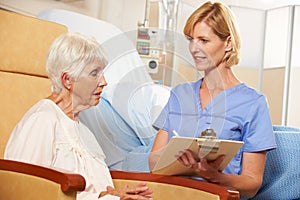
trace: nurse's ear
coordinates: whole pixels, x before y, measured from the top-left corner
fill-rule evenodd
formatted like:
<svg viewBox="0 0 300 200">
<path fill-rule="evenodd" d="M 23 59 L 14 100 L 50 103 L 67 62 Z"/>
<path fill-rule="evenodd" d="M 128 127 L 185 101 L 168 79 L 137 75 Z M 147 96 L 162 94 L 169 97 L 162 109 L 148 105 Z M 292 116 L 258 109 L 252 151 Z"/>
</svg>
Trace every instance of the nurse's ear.
<svg viewBox="0 0 300 200">
<path fill-rule="evenodd" d="M 68 90 L 70 90 L 72 87 L 72 79 L 68 74 L 67 72 L 63 72 L 61 75 L 61 80 L 64 87 L 65 88 Z"/>
<path fill-rule="evenodd" d="M 227 52 L 232 50 L 232 41 L 231 36 L 229 36 L 226 38 L 225 45 L 225 51 L 227 51 Z"/>
</svg>

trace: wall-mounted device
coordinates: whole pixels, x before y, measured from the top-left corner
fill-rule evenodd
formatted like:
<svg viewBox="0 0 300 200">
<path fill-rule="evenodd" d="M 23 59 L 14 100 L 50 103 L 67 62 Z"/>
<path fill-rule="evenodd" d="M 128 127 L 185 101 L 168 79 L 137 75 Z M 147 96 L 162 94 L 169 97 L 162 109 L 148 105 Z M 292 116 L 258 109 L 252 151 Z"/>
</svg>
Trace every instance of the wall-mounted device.
<svg viewBox="0 0 300 200">
<path fill-rule="evenodd" d="M 137 50 L 148 71 L 150 74 L 154 74 L 158 72 L 159 60 L 160 56 L 160 52 L 157 46 L 157 30 L 149 28 L 141 27 L 139 27 L 138 30 L 137 37 L 137 41 L 136 46 L 137 44 Z"/>
</svg>

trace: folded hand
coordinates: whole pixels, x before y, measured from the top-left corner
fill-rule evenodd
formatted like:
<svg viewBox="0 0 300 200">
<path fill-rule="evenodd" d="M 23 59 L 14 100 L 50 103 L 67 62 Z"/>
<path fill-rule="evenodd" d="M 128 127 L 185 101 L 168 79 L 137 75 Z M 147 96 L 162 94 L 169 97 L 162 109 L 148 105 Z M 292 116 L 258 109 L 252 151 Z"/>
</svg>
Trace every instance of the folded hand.
<svg viewBox="0 0 300 200">
<path fill-rule="evenodd" d="M 151 199 L 151 196 L 152 192 L 145 183 L 142 182 L 137 185 L 133 187 L 130 187 L 126 185 L 124 188 L 118 188 L 116 189 L 110 186 L 107 186 L 107 191 L 103 192 L 100 193 L 99 197 L 101 197 L 107 194 L 108 194 L 120 197 L 120 200 L 147 200 Z"/>
</svg>

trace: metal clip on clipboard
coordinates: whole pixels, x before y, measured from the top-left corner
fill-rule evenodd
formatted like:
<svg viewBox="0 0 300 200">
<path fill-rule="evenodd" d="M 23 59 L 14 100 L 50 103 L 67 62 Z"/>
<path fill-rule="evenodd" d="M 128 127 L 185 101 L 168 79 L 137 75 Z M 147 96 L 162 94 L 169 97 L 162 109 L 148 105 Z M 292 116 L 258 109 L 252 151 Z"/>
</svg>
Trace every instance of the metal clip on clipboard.
<svg viewBox="0 0 300 200">
<path fill-rule="evenodd" d="M 199 148 L 199 152 L 203 152 L 203 153 L 207 152 L 214 153 L 218 152 L 219 148 L 219 141 L 217 139 L 216 133 L 213 129 L 209 128 L 209 129 L 204 130 L 199 137 L 202 140 L 197 140 L 197 141 Z M 203 140 L 204 139 L 206 140 Z"/>
</svg>

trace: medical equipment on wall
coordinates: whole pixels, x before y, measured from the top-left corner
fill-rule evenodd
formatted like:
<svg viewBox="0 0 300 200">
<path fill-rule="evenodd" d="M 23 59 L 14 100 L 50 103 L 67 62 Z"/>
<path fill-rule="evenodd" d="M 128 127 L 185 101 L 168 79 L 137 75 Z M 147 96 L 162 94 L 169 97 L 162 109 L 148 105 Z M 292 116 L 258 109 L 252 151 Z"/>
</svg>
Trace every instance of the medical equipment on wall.
<svg viewBox="0 0 300 200">
<path fill-rule="evenodd" d="M 157 73 L 158 71 L 158 67 L 160 60 L 160 50 L 158 46 L 156 45 L 157 43 L 157 30 L 143 27 L 139 27 L 141 28 L 138 28 L 137 39 L 137 50 L 142 60 L 145 64 L 148 72 L 151 74 Z"/>
<path fill-rule="evenodd" d="M 136 42 L 136 46 L 137 50 L 149 73 L 154 80 L 159 83 L 164 83 L 167 76 L 171 77 L 170 73 L 166 74 L 166 68 L 172 68 L 173 63 L 172 62 L 173 53 L 174 45 L 174 37 L 176 30 L 177 11 L 178 9 L 179 0 L 162 0 L 156 1 L 146 0 L 145 15 L 144 22 L 138 24 L 137 37 Z M 151 11 L 153 19 L 157 19 L 157 21 L 151 21 L 159 27 L 150 27 L 150 11 Z M 157 16 L 153 16 L 153 13 L 157 13 Z M 155 3 L 155 8 L 156 9 L 152 10 Z"/>
</svg>

